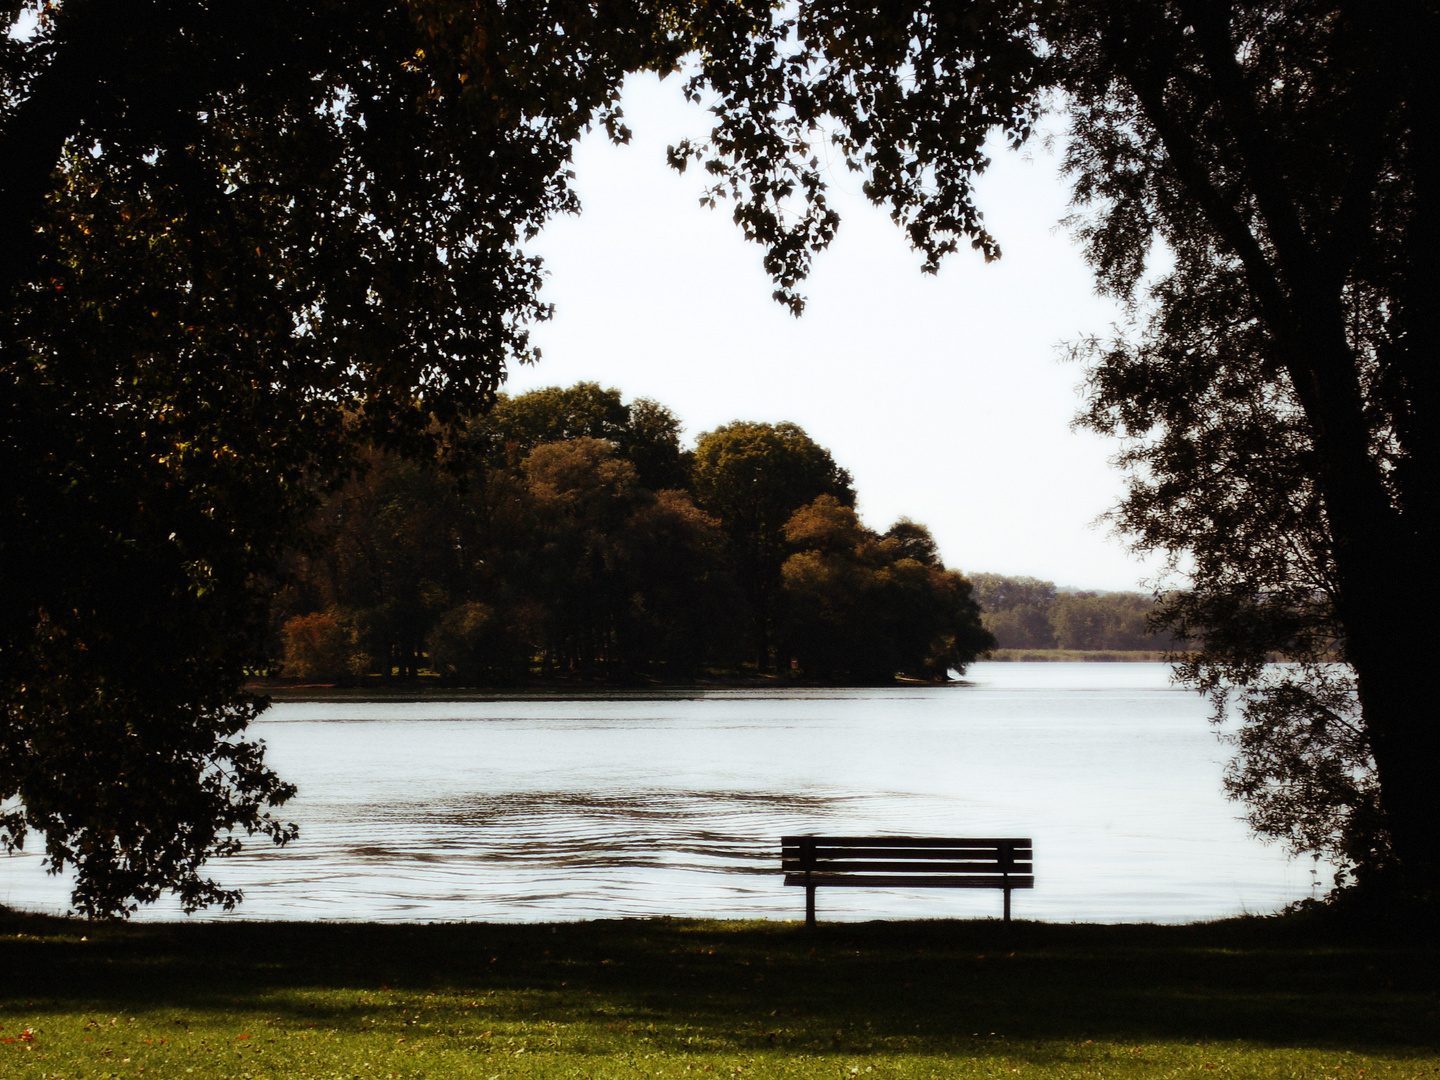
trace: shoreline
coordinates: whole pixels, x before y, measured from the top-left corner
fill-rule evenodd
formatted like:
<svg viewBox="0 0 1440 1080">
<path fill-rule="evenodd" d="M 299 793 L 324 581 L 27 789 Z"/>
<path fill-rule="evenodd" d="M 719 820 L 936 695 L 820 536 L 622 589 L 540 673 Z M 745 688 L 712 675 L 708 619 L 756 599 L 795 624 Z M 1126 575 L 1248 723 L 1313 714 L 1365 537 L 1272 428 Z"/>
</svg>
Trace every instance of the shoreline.
<svg viewBox="0 0 1440 1080">
<path fill-rule="evenodd" d="M 590 694 L 669 695 L 731 690 L 780 689 L 814 689 L 819 690 L 940 688 L 964 686 L 966 679 L 939 681 L 898 678 L 888 683 L 862 684 L 796 679 L 780 675 L 742 675 L 668 681 L 658 679 L 621 681 L 587 680 L 555 678 L 508 685 L 477 686 L 453 683 L 435 676 L 422 675 L 414 678 L 384 680 L 375 676 L 353 684 L 317 683 L 279 677 L 251 678 L 243 684 L 244 691 L 278 702 L 391 700 L 453 701 L 586 696 Z M 980 658 L 976 663 L 1052 662 L 1069 663 L 1164 663 L 1169 654 L 1162 651 L 1104 651 L 1000 649 Z"/>
<path fill-rule="evenodd" d="M 1076 650 L 1054 649 L 996 649 L 976 662 L 1072 662 L 1103 663 L 1165 663 L 1176 653 L 1164 650 Z"/>
</svg>

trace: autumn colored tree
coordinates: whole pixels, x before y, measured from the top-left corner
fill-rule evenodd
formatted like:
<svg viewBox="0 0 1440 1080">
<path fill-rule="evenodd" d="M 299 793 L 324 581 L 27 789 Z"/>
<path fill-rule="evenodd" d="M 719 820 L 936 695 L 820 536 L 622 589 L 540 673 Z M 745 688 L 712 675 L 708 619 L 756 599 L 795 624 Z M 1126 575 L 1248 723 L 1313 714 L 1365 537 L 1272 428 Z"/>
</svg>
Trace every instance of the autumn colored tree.
<svg viewBox="0 0 1440 1080">
<path fill-rule="evenodd" d="M 286 672 L 309 675 L 326 666 L 339 679 L 370 672 L 412 674 L 424 664 L 447 679 L 495 684 L 542 678 L 617 679 L 690 677 L 703 670 L 736 672 L 751 651 L 752 611 L 735 569 L 754 538 L 703 511 L 684 489 L 650 490 L 623 448 L 633 410 L 643 406 L 667 433 L 679 429 L 668 409 L 645 400 L 626 407 L 615 392 L 581 384 L 509 399 L 476 430 L 565 433 L 599 416 L 612 437 L 579 436 L 535 444 L 515 463 L 522 438 L 506 438 L 503 467 L 473 449 L 499 445 L 477 437 L 461 474 L 423 467 L 392 454 L 372 454 L 368 468 L 326 499 L 315 518 L 310 544 L 292 557 L 292 583 L 276 597 L 276 618 L 286 640 Z M 946 569 L 926 527 L 904 518 L 882 536 L 862 526 L 849 504 L 855 498 L 830 456 L 795 427 L 738 423 L 703 441 L 693 459 L 711 468 L 700 489 L 721 492 L 721 481 L 768 493 L 771 514 L 816 488 L 831 490 L 794 509 L 781 525 L 773 629 L 784 659 L 800 662 L 806 679 L 886 683 L 897 674 L 942 679 L 988 643 L 964 577 Z M 406 626 L 406 663 L 382 645 Z"/>
<path fill-rule="evenodd" d="M 837 466 L 830 454 L 793 423 L 772 424 L 737 421 L 700 435 L 695 451 L 692 480 L 697 504 L 720 522 L 730 541 L 730 557 L 751 609 L 752 639 L 757 666 L 761 671 L 773 668 L 772 643 L 775 596 L 780 586 L 781 567 L 787 557 L 783 527 L 795 511 L 822 495 L 831 495 L 842 505 L 853 505 L 855 498 L 848 472 Z"/>
<path fill-rule="evenodd" d="M 581 382 L 569 387 L 546 387 L 515 396 L 499 394 L 492 408 L 471 423 L 467 439 L 469 452 L 495 468 L 516 467 L 540 444 L 583 438 L 604 439 L 635 466 L 638 482 L 653 491 L 688 487 L 688 470 L 681 457 L 679 421 L 669 409 L 650 399 L 640 398 L 625 404 L 619 391 L 593 382 Z"/>
<path fill-rule="evenodd" d="M 962 672 L 980 654 L 994 646 L 994 638 L 982 628 L 979 609 L 963 576 L 944 568 L 925 527 L 906 521 L 895 535 L 882 536 L 864 527 L 853 509 L 827 494 L 793 513 L 783 529 L 791 553 L 781 568 L 782 592 L 777 644 L 782 655 L 793 656 L 802 672 L 811 678 L 862 683 L 888 683 L 898 674 L 943 681 L 952 669 Z"/>
<path fill-rule="evenodd" d="M 579 437 L 534 445 L 516 466 L 501 469 L 472 454 L 468 471 L 456 474 L 387 454 L 372 454 L 366 471 L 329 496 L 313 521 L 309 542 L 290 558 L 291 583 L 277 596 L 275 620 L 283 627 L 287 674 L 316 672 L 323 653 L 335 678 L 351 678 L 369 673 L 413 677 L 424 665 L 453 681 L 520 683 L 539 674 L 616 679 L 646 674 L 674 676 L 733 656 L 739 604 L 725 560 L 725 536 L 681 489 L 653 492 L 639 483 L 636 468 L 611 439 Z"/>
</svg>

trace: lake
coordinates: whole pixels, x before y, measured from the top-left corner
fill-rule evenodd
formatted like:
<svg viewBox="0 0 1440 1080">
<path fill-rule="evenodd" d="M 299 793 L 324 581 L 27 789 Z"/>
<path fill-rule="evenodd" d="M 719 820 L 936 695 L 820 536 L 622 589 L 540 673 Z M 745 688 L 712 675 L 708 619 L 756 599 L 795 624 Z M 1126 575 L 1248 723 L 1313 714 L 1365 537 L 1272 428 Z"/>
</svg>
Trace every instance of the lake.
<svg viewBox="0 0 1440 1080">
<path fill-rule="evenodd" d="M 1272 911 L 1315 892 L 1312 863 L 1254 839 L 1220 788 L 1226 748 L 1218 742 L 1200 697 L 1172 686 L 1163 664 L 982 663 L 972 666 L 963 685 L 936 687 L 514 695 L 463 701 L 278 703 L 251 730 L 268 743 L 270 764 L 302 790 L 285 812 L 301 826 L 301 839 L 282 851 L 258 844 L 211 869 L 224 883 L 244 887 L 247 899 L 232 917 L 269 919 L 534 921 L 654 915 L 801 918 L 804 890 L 782 887 L 777 871 L 779 836 L 799 832 L 1029 836 L 1035 840 L 1036 889 L 1014 893 L 1015 917 L 1063 921 L 1186 921 Z M 821 890 L 817 894 L 820 919 L 998 916 L 1002 900 L 996 890 Z M 0 858 L 0 903 L 30 909 L 64 911 L 67 884 L 42 873 L 35 853 Z M 178 918 L 178 908 L 161 904 L 141 917 Z"/>
</svg>

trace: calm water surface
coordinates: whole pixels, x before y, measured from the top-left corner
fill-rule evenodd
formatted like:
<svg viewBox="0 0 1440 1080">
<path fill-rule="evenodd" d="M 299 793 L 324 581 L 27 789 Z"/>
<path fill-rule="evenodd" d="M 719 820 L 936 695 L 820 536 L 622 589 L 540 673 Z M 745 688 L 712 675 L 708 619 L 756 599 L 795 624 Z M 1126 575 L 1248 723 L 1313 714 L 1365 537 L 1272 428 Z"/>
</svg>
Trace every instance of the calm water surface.
<svg viewBox="0 0 1440 1080">
<path fill-rule="evenodd" d="M 651 915 L 794 918 L 803 911 L 803 890 L 780 886 L 778 837 L 794 832 L 1031 836 L 1035 842 L 1037 887 L 1014 895 L 1016 916 L 1062 921 L 1183 921 L 1274 910 L 1312 892 L 1312 866 L 1252 839 L 1219 786 L 1224 756 L 1198 696 L 1171 686 L 1164 664 L 975 664 L 964 686 L 870 690 L 740 690 L 462 701 L 302 703 L 277 704 L 251 731 L 268 742 L 272 766 L 302 790 L 285 812 L 302 826 L 300 840 L 282 851 L 258 845 L 212 870 L 248 895 L 235 917 L 275 919 L 525 921 Z M 998 915 L 1001 896 L 990 890 L 820 890 L 822 919 Z M 0 858 L 0 902 L 35 909 L 64 910 L 67 884 L 40 872 L 38 855 Z M 144 917 L 177 917 L 177 908 L 160 905 Z"/>
</svg>

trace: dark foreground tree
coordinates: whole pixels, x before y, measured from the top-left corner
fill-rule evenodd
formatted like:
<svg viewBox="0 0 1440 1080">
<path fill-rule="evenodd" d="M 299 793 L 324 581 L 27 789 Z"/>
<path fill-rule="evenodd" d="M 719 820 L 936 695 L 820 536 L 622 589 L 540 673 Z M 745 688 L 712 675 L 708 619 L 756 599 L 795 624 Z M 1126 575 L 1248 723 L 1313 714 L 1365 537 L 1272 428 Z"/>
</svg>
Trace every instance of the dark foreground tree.
<svg viewBox="0 0 1440 1080">
<path fill-rule="evenodd" d="M 721 93 L 720 125 L 708 146 L 676 148 L 675 162 L 706 159 L 747 232 L 767 245 L 783 299 L 798 303 L 792 288 L 835 226 L 810 144 L 823 126 L 848 162 L 866 174 L 866 194 L 888 207 L 932 266 L 961 242 L 996 253 L 970 196 L 988 132 L 1022 143 L 1048 102 L 1069 116 L 1066 162 L 1079 204 L 1074 223 L 1105 292 L 1135 304 L 1134 331 L 1114 346 L 1089 350 L 1093 396 L 1086 423 L 1133 439 L 1124 461 L 1138 469 L 1118 522 L 1145 545 L 1194 563 L 1193 592 L 1172 607 L 1168 623 L 1203 646 L 1186 670 L 1201 688 L 1252 687 L 1233 790 L 1253 803 L 1256 827 L 1402 880 L 1405 888 L 1433 896 L 1440 876 L 1440 736 L 1418 619 L 1434 602 L 1433 553 L 1440 544 L 1440 369 L 1435 362 L 1437 309 L 1429 294 L 1440 253 L 1439 149 L 1430 134 L 1439 94 L 1431 52 L 1440 24 L 1436 3 L 1303 0 L 1233 3 L 1133 0 L 860 5 L 816 0 L 770 26 L 712 43 L 701 78 Z M 1267 691 L 1262 661 L 1276 648 L 1311 665 Z M 1174 256 L 1173 268 L 1147 276 L 1157 250 Z M 1346 665 L 1338 682 L 1315 664 L 1333 660 Z"/>
<path fill-rule="evenodd" d="M 627 70 L 666 66 L 679 49 L 648 5 L 478 4 L 360 0 L 237 3 L 67 1 L 0 8 L 0 510 L 0 837 L 12 847 L 40 829 L 51 869 L 76 869 L 75 906 L 89 915 L 121 914 L 171 888 L 188 907 L 237 898 L 200 873 L 204 861 L 253 831 L 283 842 L 293 831 L 269 813 L 290 794 L 241 732 L 262 703 L 239 692 L 246 665 L 261 655 L 263 602 L 283 542 L 364 442 L 421 452 L 491 400 L 507 361 L 527 355 L 526 323 L 542 316 L 538 268 L 521 246 L 551 215 L 574 208 L 565 168 L 574 139 L 594 121 L 624 135 L 609 107 Z"/>
<path fill-rule="evenodd" d="M 1440 29 L 1433 3 L 1181 5 L 1089 20 L 1078 40 L 1113 69 L 1091 71 L 1073 87 L 1076 136 L 1067 161 L 1093 211 L 1081 226 L 1103 286 L 1124 299 L 1144 296 L 1144 247 L 1159 237 L 1174 255 L 1175 267 L 1149 288 L 1144 319 L 1123 342 L 1092 350 L 1090 426 L 1126 436 L 1133 481 L 1118 522 L 1142 543 L 1193 565 L 1191 591 L 1170 603 L 1163 621 L 1202 647 L 1180 670 L 1222 704 L 1229 687 L 1241 687 L 1230 791 L 1248 802 L 1256 829 L 1433 900 L 1440 895 L 1440 721 L 1424 679 L 1420 614 L 1434 599 L 1433 551 L 1440 540 L 1435 309 L 1422 282 L 1434 275 L 1439 162 L 1428 130 L 1437 95 L 1432 65 L 1417 49 Z M 1265 667 L 1277 653 L 1300 666 Z M 1174 56 L 1167 73 L 1149 57 Z M 1139 151 L 1156 165 L 1130 168 Z"/>
</svg>

